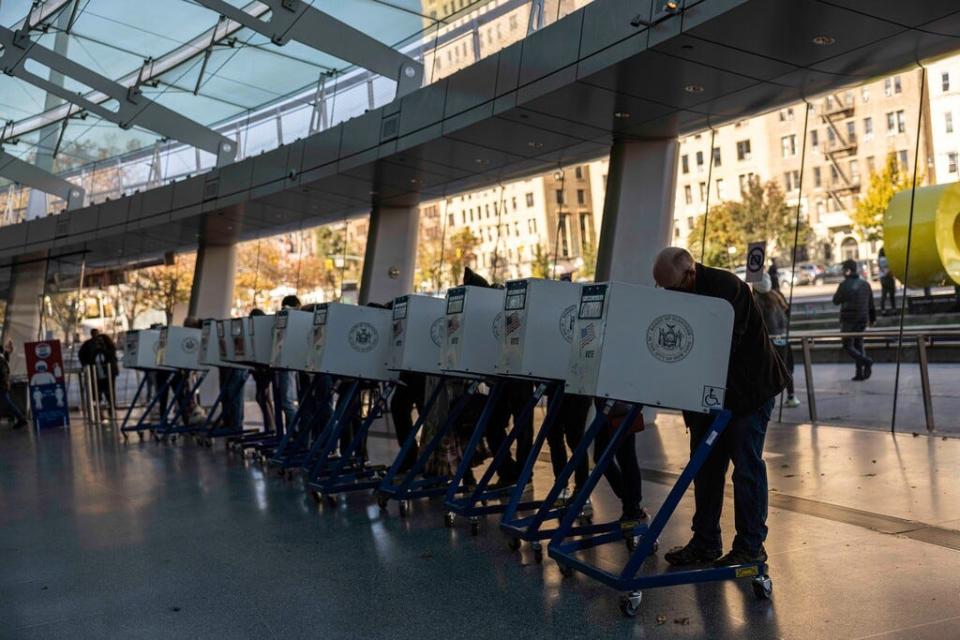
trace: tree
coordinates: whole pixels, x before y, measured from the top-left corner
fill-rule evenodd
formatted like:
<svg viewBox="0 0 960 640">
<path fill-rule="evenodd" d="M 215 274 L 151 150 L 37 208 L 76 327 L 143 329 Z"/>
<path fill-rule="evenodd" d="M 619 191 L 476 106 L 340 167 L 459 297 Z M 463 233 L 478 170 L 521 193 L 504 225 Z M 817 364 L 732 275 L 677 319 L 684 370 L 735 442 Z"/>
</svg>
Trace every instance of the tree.
<svg viewBox="0 0 960 640">
<path fill-rule="evenodd" d="M 741 201 L 727 201 L 712 207 L 707 216 L 699 216 L 690 232 L 688 245 L 692 254 L 708 266 L 731 268 L 745 263 L 747 243 L 754 241 L 765 241 L 768 245 L 768 254 L 792 254 L 795 236 L 799 246 L 806 246 L 811 240 L 812 232 L 806 219 L 801 215 L 799 233 L 796 227 L 796 208 L 787 203 L 783 192 L 777 183 L 772 181 L 762 184 L 757 180 L 751 180 L 742 194 Z M 705 225 L 707 226 L 706 247 L 702 246 Z"/>
<path fill-rule="evenodd" d="M 549 252 L 545 251 L 539 242 L 534 246 L 534 254 L 531 263 L 531 275 L 535 278 L 549 278 L 551 274 L 552 261 Z"/>
<path fill-rule="evenodd" d="M 480 239 L 473 235 L 469 228 L 465 228 L 452 236 L 444 250 L 445 258 L 444 262 L 449 264 L 452 283 L 461 283 L 465 267 L 476 260 L 475 248 L 480 244 Z"/>
<path fill-rule="evenodd" d="M 135 274 L 135 279 L 134 289 L 139 288 L 143 298 L 145 308 L 161 310 L 165 313 L 167 325 L 173 324 L 174 309 L 179 304 L 183 304 L 189 301 L 196 258 L 195 254 L 175 256 L 173 265 L 164 265 L 138 270 Z"/>
<path fill-rule="evenodd" d="M 578 279 L 594 280 L 596 272 L 596 267 L 598 255 L 598 247 L 596 243 L 588 241 L 583 250 L 582 259 L 584 264 L 577 275 Z"/>
<path fill-rule="evenodd" d="M 912 177 L 906 172 L 901 172 L 894 155 L 890 153 L 881 173 L 871 172 L 869 183 L 866 193 L 861 196 L 851 216 L 856 229 L 863 239 L 869 241 L 878 241 L 882 240 L 883 217 L 891 199 L 898 192 L 912 188 Z"/>
</svg>

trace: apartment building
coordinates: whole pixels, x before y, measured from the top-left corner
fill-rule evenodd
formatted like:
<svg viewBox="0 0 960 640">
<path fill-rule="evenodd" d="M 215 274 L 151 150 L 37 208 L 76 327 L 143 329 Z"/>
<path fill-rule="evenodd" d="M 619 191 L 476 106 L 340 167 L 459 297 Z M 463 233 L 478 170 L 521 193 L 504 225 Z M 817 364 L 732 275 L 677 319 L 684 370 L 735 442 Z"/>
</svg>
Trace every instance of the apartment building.
<svg viewBox="0 0 960 640">
<path fill-rule="evenodd" d="M 930 63 L 927 68 L 927 80 L 929 104 L 929 120 L 933 143 L 933 168 L 938 183 L 954 182 L 960 179 L 958 168 L 958 154 L 960 154 L 960 56 L 952 56 Z"/>
</svg>

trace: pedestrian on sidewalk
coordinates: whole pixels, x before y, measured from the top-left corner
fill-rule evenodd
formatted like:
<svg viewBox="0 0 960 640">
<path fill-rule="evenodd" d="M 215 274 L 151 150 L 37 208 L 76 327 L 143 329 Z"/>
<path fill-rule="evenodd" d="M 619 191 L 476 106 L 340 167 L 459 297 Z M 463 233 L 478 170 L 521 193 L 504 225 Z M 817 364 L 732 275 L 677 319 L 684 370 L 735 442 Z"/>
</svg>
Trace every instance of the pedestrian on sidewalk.
<svg viewBox="0 0 960 640">
<path fill-rule="evenodd" d="M 840 318 L 841 332 L 845 334 L 861 334 L 870 325 L 874 325 L 876 321 L 876 312 L 872 288 L 869 283 L 860 277 L 857 262 L 849 258 L 842 263 L 845 280 L 840 283 L 833 297 L 833 303 L 840 306 Z M 863 335 L 847 335 L 842 338 L 843 350 L 854 359 L 856 366 L 856 373 L 851 381 L 863 381 L 871 378 L 873 361 L 866 355 Z"/>
<path fill-rule="evenodd" d="M 782 405 L 787 408 L 796 408 L 801 404 L 795 396 L 793 376 L 794 368 L 794 358 L 787 339 L 787 332 L 790 310 L 789 305 L 781 292 L 772 287 L 772 283 L 769 274 L 763 274 L 761 281 L 753 285 L 755 299 L 763 317 L 766 328 L 774 348 L 780 357 L 790 375 L 787 380 L 786 387 L 788 397 Z"/>
<path fill-rule="evenodd" d="M 889 261 L 885 254 L 885 248 L 880 248 L 878 255 L 878 264 L 881 287 L 882 287 L 880 309 L 881 315 L 887 315 L 886 310 L 886 301 L 889 297 L 891 313 L 896 313 L 896 297 L 895 293 L 896 287 L 896 282 L 889 265 Z"/>
</svg>

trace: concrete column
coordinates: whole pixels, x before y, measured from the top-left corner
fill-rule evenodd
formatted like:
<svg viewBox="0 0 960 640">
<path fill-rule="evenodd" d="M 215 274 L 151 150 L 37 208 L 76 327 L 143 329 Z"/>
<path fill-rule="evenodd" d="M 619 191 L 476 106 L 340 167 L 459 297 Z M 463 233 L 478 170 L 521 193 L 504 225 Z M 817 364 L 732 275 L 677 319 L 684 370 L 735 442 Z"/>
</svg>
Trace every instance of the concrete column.
<svg viewBox="0 0 960 640">
<path fill-rule="evenodd" d="M 359 298 L 360 305 L 370 302 L 386 303 L 396 297 L 412 292 L 416 260 L 419 218 L 418 206 L 408 207 L 377 207 L 371 213 Z"/>
<path fill-rule="evenodd" d="M 2 342 L 11 339 L 15 345 L 11 363 L 12 374 L 25 374 L 26 370 L 23 344 L 29 341 L 37 341 L 41 327 L 40 302 L 45 291 L 44 287 L 47 267 L 46 252 L 22 257 L 12 268 L 10 291 L 4 317 Z"/>
<path fill-rule="evenodd" d="M 674 205 L 678 143 L 676 139 L 636 141 L 615 141 L 611 151 L 597 261 L 596 281 L 612 280 L 653 286 L 652 264 L 657 252 L 670 244 L 674 218 Z"/>
<path fill-rule="evenodd" d="M 220 319 L 230 317 L 233 299 L 235 270 L 236 270 L 236 244 L 215 245 L 203 242 L 198 249 L 188 311 L 187 315 L 201 319 L 208 318 Z"/>
</svg>

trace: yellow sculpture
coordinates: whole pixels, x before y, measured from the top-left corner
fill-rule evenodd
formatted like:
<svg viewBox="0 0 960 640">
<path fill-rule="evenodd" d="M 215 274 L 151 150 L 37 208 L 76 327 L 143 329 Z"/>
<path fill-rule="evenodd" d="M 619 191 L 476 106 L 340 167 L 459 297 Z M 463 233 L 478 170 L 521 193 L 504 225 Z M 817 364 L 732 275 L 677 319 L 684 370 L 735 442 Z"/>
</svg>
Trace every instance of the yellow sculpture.
<svg viewBox="0 0 960 640">
<path fill-rule="evenodd" d="M 884 215 L 884 246 L 891 270 L 897 279 L 908 286 L 917 288 L 950 284 L 960 285 L 960 183 L 917 187 L 914 205 L 909 272 L 906 268 L 911 196 L 911 190 L 902 191 L 893 197 Z"/>
</svg>

